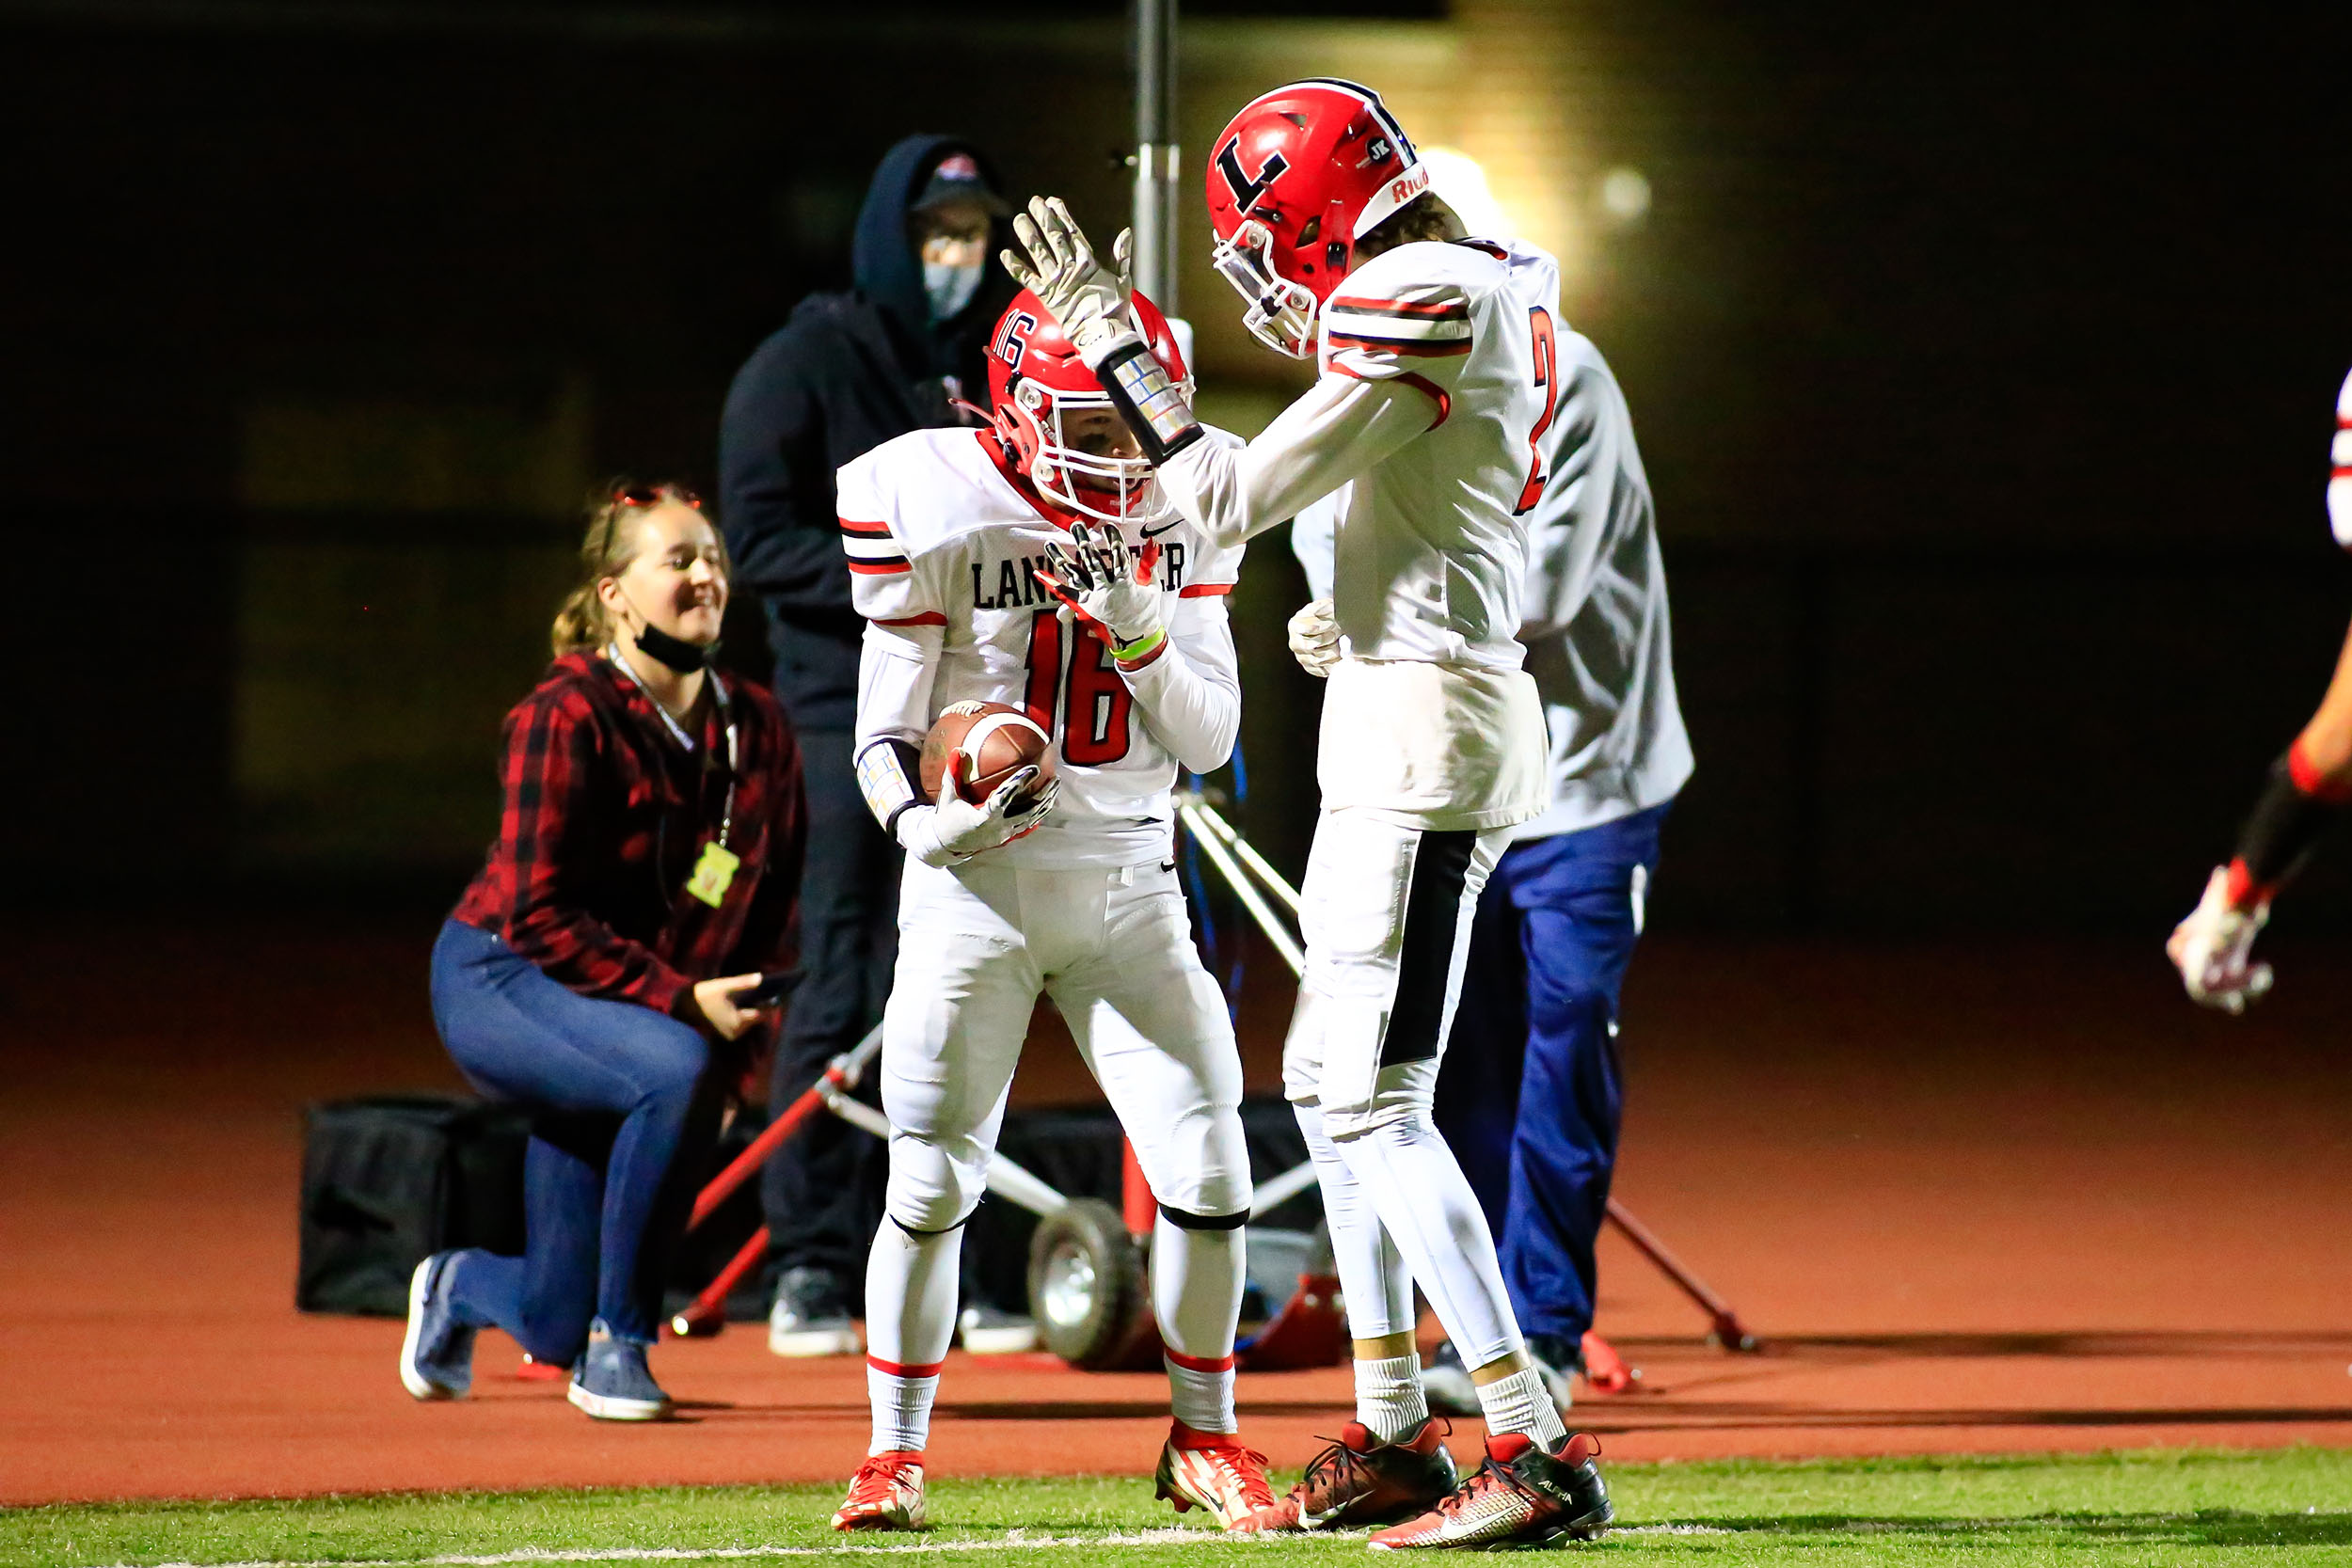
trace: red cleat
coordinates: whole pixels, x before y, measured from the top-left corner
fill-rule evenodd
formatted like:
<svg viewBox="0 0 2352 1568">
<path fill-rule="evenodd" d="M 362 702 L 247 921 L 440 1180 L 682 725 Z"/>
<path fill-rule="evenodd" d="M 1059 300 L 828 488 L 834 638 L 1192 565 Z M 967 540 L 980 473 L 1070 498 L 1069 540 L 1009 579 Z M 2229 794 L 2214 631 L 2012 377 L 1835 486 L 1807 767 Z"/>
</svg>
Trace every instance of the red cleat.
<svg viewBox="0 0 2352 1568">
<path fill-rule="evenodd" d="M 1156 1472 L 1156 1497 L 1170 1501 L 1180 1514 L 1197 1505 L 1206 1509 L 1227 1531 L 1245 1529 L 1250 1517 L 1276 1505 L 1262 1455 L 1245 1447 L 1235 1434 L 1201 1433 L 1174 1420 Z"/>
<path fill-rule="evenodd" d="M 1460 1482 L 1454 1463 L 1442 1442 L 1443 1429 L 1438 1419 L 1429 1417 L 1407 1437 L 1383 1444 L 1359 1422 L 1349 1422 L 1337 1439 L 1310 1464 L 1302 1481 L 1273 1507 L 1258 1511 L 1236 1528 L 1253 1532 L 1309 1530 L 1389 1523 L 1422 1513 L 1456 1490 Z"/>
<path fill-rule="evenodd" d="M 838 1531 L 871 1529 L 926 1529 L 923 1467 L 919 1451 L 896 1450 L 867 1457 L 855 1475 L 844 1502 L 832 1518 L 832 1527 Z"/>
<path fill-rule="evenodd" d="M 1601 1536 L 1614 1515 L 1596 1459 L 1600 1449 L 1597 1439 L 1585 1433 L 1568 1435 L 1556 1452 L 1548 1453 L 1522 1433 L 1502 1433 L 1486 1438 L 1486 1461 L 1469 1481 L 1419 1518 L 1373 1535 L 1368 1545 L 1376 1550 L 1439 1548 L 1486 1550 L 1553 1545 L 1566 1540 L 1592 1541 Z"/>
</svg>

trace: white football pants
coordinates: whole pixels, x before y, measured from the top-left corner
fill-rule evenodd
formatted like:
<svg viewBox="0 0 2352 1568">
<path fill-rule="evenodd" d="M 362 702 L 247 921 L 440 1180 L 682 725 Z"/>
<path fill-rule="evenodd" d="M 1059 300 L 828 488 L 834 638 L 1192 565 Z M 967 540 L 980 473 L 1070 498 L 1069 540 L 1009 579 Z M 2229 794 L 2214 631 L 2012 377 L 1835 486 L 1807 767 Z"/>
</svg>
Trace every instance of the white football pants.
<svg viewBox="0 0 2352 1568">
<path fill-rule="evenodd" d="M 894 1229 L 914 1240 L 955 1230 L 980 1200 L 1010 1085 L 1039 992 L 1051 995 L 1125 1132 L 1163 1213 L 1161 1238 L 1194 1216 L 1227 1224 L 1182 1230 L 1185 1247 L 1153 1246 L 1154 1294 L 1172 1350 L 1211 1359 L 1229 1355 L 1241 1283 L 1239 1225 L 1250 1203 L 1248 1166 L 1238 1110 L 1243 1077 L 1224 997 L 1199 961 L 1176 874 L 1155 863 L 1121 868 L 1028 870 L 989 863 L 986 855 L 954 868 L 931 868 L 909 857 L 901 888 L 898 963 L 883 1022 L 882 1101 L 892 1127 L 885 1222 L 876 1256 L 897 1255 Z M 874 1356 L 901 1365 L 936 1363 L 952 1335 L 953 1245 L 931 1249 L 909 1277 L 893 1266 L 869 1270 L 868 1338 Z M 1183 1252 L 1216 1256 L 1211 1278 L 1188 1278 Z"/>
<path fill-rule="evenodd" d="M 1478 897 L 1509 839 L 1508 830 L 1434 832 L 1404 827 L 1358 811 L 1341 810 L 1320 817 L 1302 890 L 1301 925 L 1307 946 L 1306 974 L 1284 1050 L 1284 1083 L 1315 1163 L 1354 1338 L 1375 1338 L 1411 1329 L 1409 1270 L 1467 1364 L 1475 1370 L 1521 1345 L 1481 1206 L 1431 1117 L 1437 1071 L 1458 999 Z"/>
</svg>

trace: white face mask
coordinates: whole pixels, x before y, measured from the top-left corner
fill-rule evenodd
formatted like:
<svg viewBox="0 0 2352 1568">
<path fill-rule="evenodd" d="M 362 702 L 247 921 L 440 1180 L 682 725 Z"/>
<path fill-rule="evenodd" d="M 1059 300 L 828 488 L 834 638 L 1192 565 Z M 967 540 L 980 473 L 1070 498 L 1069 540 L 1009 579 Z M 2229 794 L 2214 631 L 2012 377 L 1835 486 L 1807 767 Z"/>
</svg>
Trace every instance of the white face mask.
<svg viewBox="0 0 2352 1568">
<path fill-rule="evenodd" d="M 935 322 L 945 321 L 957 315 L 973 298 L 982 278 L 983 264 L 976 262 L 967 264 L 924 261 L 923 266 L 924 284 L 931 319 Z"/>
</svg>

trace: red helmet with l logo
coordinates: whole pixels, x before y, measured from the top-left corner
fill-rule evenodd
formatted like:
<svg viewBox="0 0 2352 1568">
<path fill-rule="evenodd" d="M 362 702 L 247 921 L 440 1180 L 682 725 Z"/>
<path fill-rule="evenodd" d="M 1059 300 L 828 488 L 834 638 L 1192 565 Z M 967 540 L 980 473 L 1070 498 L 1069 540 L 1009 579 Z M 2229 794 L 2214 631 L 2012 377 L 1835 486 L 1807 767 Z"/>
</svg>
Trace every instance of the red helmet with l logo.
<svg viewBox="0 0 2352 1568">
<path fill-rule="evenodd" d="M 1429 176 L 1405 132 L 1371 88 L 1338 79 L 1312 79 L 1281 87 L 1252 101 L 1221 132 L 1212 146 L 1205 176 L 1207 205 L 1217 242 L 1213 261 L 1218 271 L 1248 303 L 1245 323 L 1263 342 L 1296 358 L 1313 355 L 1316 312 L 1347 271 L 1352 243 L 1429 187 Z"/>
</svg>

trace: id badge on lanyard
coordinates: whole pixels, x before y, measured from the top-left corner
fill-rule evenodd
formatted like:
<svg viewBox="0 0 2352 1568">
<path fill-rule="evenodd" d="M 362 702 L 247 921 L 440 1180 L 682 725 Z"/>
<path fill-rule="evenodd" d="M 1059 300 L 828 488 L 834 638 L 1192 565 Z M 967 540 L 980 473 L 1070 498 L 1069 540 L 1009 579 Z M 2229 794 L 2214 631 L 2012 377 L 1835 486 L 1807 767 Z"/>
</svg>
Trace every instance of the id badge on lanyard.
<svg viewBox="0 0 2352 1568">
<path fill-rule="evenodd" d="M 725 716 L 724 736 L 727 753 L 728 782 L 718 839 L 706 845 L 686 883 L 685 892 L 713 909 L 721 907 L 743 861 L 728 847 L 739 766 L 739 733 L 726 688 L 715 672 L 709 675 L 719 705 Z M 651 693 L 619 652 L 617 644 L 607 649 L 608 657 L 644 692 L 674 737 L 690 752 L 695 750 L 692 738 Z"/>
</svg>

